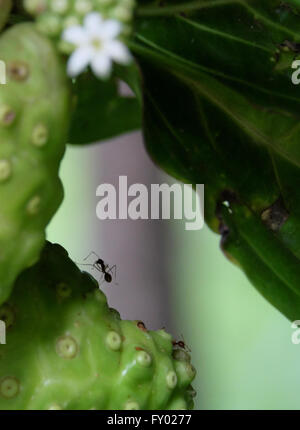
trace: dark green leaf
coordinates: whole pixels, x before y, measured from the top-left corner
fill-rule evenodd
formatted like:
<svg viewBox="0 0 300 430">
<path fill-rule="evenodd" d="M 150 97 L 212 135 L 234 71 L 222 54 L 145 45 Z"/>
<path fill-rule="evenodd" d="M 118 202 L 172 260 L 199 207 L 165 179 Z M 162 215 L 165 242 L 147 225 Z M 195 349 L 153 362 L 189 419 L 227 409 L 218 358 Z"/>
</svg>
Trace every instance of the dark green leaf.
<svg viewBox="0 0 300 430">
<path fill-rule="evenodd" d="M 283 297 L 286 290 L 298 291 L 294 280 L 300 278 L 295 262 L 300 262 L 300 86 L 293 85 L 291 78 L 293 60 L 299 56 L 300 28 L 300 17 L 293 2 L 250 0 L 231 1 L 218 0 L 167 2 L 160 4 L 140 4 L 138 11 L 139 16 L 132 48 L 139 59 L 144 81 L 144 129 L 146 145 L 153 159 L 170 174 L 188 183 L 204 183 L 206 188 L 206 222 L 216 231 L 220 230 L 223 234 L 223 247 L 235 231 L 236 243 L 245 242 L 263 266 L 268 265 L 261 275 L 260 282 L 254 282 L 258 289 L 262 292 L 262 282 L 272 282 L 274 276 L 282 287 Z M 263 260 L 258 248 L 253 249 L 252 245 L 257 237 L 242 237 L 241 216 L 225 220 L 219 207 L 223 200 L 230 203 L 230 198 L 236 202 L 261 225 L 252 233 L 273 230 L 261 238 L 266 249 L 271 250 L 275 242 L 277 247 L 273 261 L 271 253 Z M 278 288 L 268 289 L 268 299 L 286 314 L 286 306 L 280 307 L 284 300 L 271 296 L 278 293 Z M 285 264 L 280 265 L 280 277 L 274 268 L 279 255 L 284 256 Z M 239 245 L 235 245 L 234 258 L 239 260 Z M 281 201 L 281 209 L 275 213 L 275 203 Z M 240 262 L 248 276 L 251 269 Z M 269 280 L 264 277 L 270 272 L 272 276 Z M 289 280 L 289 274 L 293 273 L 293 281 Z M 290 260 L 286 255 L 291 255 L 290 266 L 286 263 Z"/>
<path fill-rule="evenodd" d="M 77 79 L 73 86 L 75 109 L 72 120 L 69 136 L 69 143 L 74 144 L 87 144 L 111 138 L 141 128 L 141 106 L 138 98 L 120 96 L 118 89 L 118 82 L 116 78 L 106 81 L 102 81 L 89 73 L 83 75 Z M 125 68 L 120 68 L 120 73 L 123 80 L 128 79 L 130 84 L 134 85 L 133 73 L 132 69 L 126 71 Z"/>
</svg>

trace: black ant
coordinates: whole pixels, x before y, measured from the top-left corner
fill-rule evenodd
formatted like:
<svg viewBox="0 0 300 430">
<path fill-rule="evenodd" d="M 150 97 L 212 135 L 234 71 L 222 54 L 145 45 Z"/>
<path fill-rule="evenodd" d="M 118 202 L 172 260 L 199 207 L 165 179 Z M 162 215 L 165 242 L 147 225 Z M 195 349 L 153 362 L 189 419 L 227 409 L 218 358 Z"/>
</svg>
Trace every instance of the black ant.
<svg viewBox="0 0 300 430">
<path fill-rule="evenodd" d="M 147 329 L 145 325 L 142 321 L 137 321 L 137 327 L 141 330 L 147 332 Z"/>
<path fill-rule="evenodd" d="M 80 264 L 90 266 L 94 268 L 98 271 L 102 273 L 104 276 L 104 281 L 108 283 L 111 283 L 113 278 L 111 273 L 114 271 L 115 278 L 116 276 L 116 265 L 109 267 L 109 265 L 104 262 L 96 253 L 92 251 L 84 260 L 84 261 L 88 260 L 91 255 L 95 255 L 98 259 L 92 264 Z"/>
<path fill-rule="evenodd" d="M 176 340 L 172 341 L 173 346 L 176 347 L 180 347 L 178 348 L 183 349 L 189 352 L 191 352 L 190 348 L 188 347 L 184 341 L 185 340 L 174 341 Z"/>
</svg>

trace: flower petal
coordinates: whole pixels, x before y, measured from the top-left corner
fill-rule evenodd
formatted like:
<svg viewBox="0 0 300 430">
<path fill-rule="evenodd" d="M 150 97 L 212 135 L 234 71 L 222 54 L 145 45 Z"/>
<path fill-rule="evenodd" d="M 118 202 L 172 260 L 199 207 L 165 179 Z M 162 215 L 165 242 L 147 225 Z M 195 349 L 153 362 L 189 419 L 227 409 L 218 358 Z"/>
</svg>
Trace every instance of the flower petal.
<svg viewBox="0 0 300 430">
<path fill-rule="evenodd" d="M 101 30 L 101 36 L 105 39 L 113 39 L 117 37 L 121 32 L 123 27 L 121 23 L 119 21 L 111 19 L 106 19 L 103 23 L 100 30 Z"/>
<path fill-rule="evenodd" d="M 81 73 L 88 65 L 90 62 L 92 58 L 92 52 L 93 51 L 88 48 L 80 48 L 76 50 L 75 50 L 68 60 L 67 71 L 69 76 L 71 77 L 75 77 Z"/>
<path fill-rule="evenodd" d="M 103 20 L 102 15 L 96 12 L 92 12 L 88 14 L 87 14 L 84 20 L 84 26 L 88 34 L 94 34 L 103 24 Z"/>
<path fill-rule="evenodd" d="M 109 76 L 111 72 L 112 64 L 112 63 L 111 59 L 107 56 L 102 54 L 95 55 L 91 62 L 91 67 L 96 76 L 104 78 Z"/>
<path fill-rule="evenodd" d="M 63 40 L 67 41 L 68 42 L 77 46 L 87 43 L 88 40 L 87 35 L 83 27 L 77 26 L 73 26 L 71 27 L 70 27 L 65 30 L 64 31 L 62 35 Z"/>
<path fill-rule="evenodd" d="M 129 50 L 124 43 L 121 42 L 117 40 L 114 40 L 106 44 L 105 48 L 106 54 L 110 56 L 115 62 L 122 64 L 128 64 L 132 59 L 132 57 Z"/>
</svg>

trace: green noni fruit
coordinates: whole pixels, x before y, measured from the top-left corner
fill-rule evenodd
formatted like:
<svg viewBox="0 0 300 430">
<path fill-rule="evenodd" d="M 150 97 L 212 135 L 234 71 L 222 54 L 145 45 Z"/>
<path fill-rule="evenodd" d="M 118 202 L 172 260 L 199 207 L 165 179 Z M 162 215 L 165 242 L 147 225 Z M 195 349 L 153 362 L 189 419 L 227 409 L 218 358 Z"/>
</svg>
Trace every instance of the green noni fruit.
<svg viewBox="0 0 300 430">
<path fill-rule="evenodd" d="M 100 290 L 96 281 L 88 274 L 79 270 L 62 247 L 47 243 L 40 260 L 36 265 L 26 270 L 18 279 L 11 297 L 0 309 L 0 319 L 6 322 L 7 330 L 6 345 L 0 345 L 0 409 L 10 410 L 99 409 L 192 409 L 195 392 L 190 385 L 196 372 L 190 361 L 190 356 L 185 350 L 173 344 L 172 337 L 163 330 L 149 332 L 141 321 L 123 321 L 116 310 L 109 308 L 105 295 Z"/>
<path fill-rule="evenodd" d="M 0 55 L 6 66 L 7 84 L 0 86 L 0 304 L 7 299 L 16 278 L 23 269 L 36 262 L 45 241 L 45 228 L 63 199 L 63 190 L 58 174 L 60 162 L 64 153 L 69 121 L 69 89 L 64 67 L 49 40 L 36 31 L 34 24 L 17 24 L 6 31 L 0 36 Z"/>
</svg>

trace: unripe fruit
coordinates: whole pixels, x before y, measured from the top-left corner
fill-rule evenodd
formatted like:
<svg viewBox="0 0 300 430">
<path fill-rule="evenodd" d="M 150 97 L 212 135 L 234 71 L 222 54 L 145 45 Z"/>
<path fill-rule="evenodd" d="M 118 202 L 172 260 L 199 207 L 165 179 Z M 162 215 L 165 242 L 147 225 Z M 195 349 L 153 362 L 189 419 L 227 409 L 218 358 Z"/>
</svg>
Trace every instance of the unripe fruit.
<svg viewBox="0 0 300 430">
<path fill-rule="evenodd" d="M 62 186 L 58 176 L 59 165 L 64 153 L 69 121 L 69 89 L 64 66 L 49 40 L 36 31 L 34 24 L 17 24 L 0 35 L 0 47 L 1 59 L 6 65 L 7 83 L 0 86 L 0 251 L 0 305 L 8 297 L 15 279 L 23 269 L 36 262 L 45 241 L 45 228 L 61 202 L 63 197 Z"/>
<path fill-rule="evenodd" d="M 14 410 L 101 409 L 127 410 L 146 409 L 192 409 L 195 393 L 190 384 L 195 376 L 195 369 L 189 364 L 190 358 L 187 353 L 178 359 L 178 349 L 173 350 L 172 337 L 163 330 L 149 331 L 138 321 L 123 321 L 115 310 L 109 308 L 105 296 L 99 289 L 97 282 L 88 274 L 79 270 L 60 246 L 47 243 L 38 264 L 27 270 L 18 278 L 12 295 L 7 303 L 0 308 L 0 315 L 7 323 L 7 343 L 0 348 L 0 410 Z"/>
</svg>

